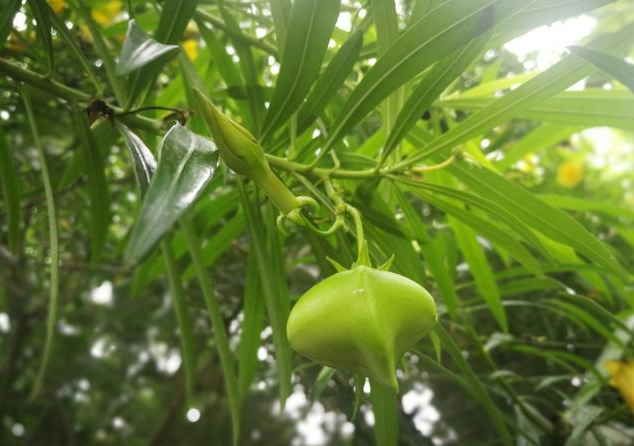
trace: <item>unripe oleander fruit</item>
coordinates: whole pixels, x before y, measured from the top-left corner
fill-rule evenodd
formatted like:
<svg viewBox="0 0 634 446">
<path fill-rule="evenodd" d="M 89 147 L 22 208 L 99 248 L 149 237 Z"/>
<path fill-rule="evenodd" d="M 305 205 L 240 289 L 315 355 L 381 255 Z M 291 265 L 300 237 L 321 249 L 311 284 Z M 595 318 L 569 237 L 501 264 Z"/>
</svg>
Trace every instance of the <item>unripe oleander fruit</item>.
<svg viewBox="0 0 634 446">
<path fill-rule="evenodd" d="M 420 285 L 402 275 L 365 266 L 357 266 L 349 270 L 343 271 L 321 281 L 306 292 L 294 306 L 288 319 L 287 332 L 290 343 L 297 352 L 317 362 L 336 368 L 361 374 L 389 387 L 398 388 L 395 373 L 396 365 L 401 356 L 432 329 L 437 319 L 435 302 L 429 293 Z"/>
</svg>

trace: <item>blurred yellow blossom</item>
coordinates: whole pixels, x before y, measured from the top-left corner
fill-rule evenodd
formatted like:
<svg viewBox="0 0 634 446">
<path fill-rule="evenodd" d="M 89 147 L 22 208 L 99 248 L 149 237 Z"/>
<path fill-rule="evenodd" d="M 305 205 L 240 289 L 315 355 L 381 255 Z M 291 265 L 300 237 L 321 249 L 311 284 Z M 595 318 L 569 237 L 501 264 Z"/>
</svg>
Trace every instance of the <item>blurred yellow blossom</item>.
<svg viewBox="0 0 634 446">
<path fill-rule="evenodd" d="M 577 185 L 583 180 L 584 170 L 583 165 L 577 161 L 569 160 L 562 163 L 559 167 L 557 173 L 557 182 L 562 186 L 568 188 L 573 188 Z"/>
<path fill-rule="evenodd" d="M 634 360 L 624 360 L 622 361 L 607 361 L 604 366 L 610 375 L 609 383 L 618 389 L 634 417 Z"/>
<path fill-rule="evenodd" d="M 60 13 L 65 9 L 67 5 L 65 0 L 47 0 L 47 2 L 53 10 L 56 13 Z"/>
<path fill-rule="evenodd" d="M 195 39 L 187 39 L 182 43 L 182 47 L 185 53 L 186 53 L 190 60 L 194 60 L 198 57 L 199 51 L 198 41 Z"/>
<path fill-rule="evenodd" d="M 123 6 L 123 2 L 118 0 L 113 0 L 106 3 L 99 4 L 92 9 L 92 17 L 99 25 L 103 26 L 107 26 L 111 24 L 113 20 L 120 12 Z"/>
</svg>

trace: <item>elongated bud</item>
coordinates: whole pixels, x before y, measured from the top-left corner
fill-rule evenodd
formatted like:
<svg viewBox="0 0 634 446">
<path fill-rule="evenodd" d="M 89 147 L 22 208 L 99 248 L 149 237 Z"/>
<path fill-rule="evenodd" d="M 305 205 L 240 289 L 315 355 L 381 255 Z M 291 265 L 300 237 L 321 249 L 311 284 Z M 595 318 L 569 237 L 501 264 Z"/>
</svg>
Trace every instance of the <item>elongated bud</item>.
<svg viewBox="0 0 634 446">
<path fill-rule="evenodd" d="M 193 90 L 198 103 L 198 107 L 218 147 L 221 156 L 229 168 L 241 175 L 246 176 L 252 180 L 266 193 L 277 208 L 286 215 L 300 205 L 297 199 L 281 180 L 271 170 L 262 148 L 254 137 L 244 128 L 220 112 L 206 96 L 197 89 Z"/>
</svg>

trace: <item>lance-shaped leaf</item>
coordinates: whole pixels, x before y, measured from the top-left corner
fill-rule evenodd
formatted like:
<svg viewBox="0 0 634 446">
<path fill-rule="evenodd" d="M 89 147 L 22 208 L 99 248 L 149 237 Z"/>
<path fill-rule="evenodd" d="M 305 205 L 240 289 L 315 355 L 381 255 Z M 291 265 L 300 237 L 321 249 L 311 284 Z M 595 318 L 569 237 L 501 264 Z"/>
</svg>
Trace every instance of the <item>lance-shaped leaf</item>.
<svg viewBox="0 0 634 446">
<path fill-rule="evenodd" d="M 333 57 L 320 75 L 310 93 L 301 107 L 298 112 L 298 128 L 300 132 L 308 127 L 336 94 L 341 86 L 352 71 L 361 49 L 363 41 L 363 33 L 359 31 L 349 37 Z"/>
<path fill-rule="evenodd" d="M 9 246 L 12 253 L 17 257 L 19 253 L 21 214 L 22 212 L 20 204 L 21 194 L 21 186 L 18 181 L 17 170 L 14 164 L 13 156 L 3 129 L 0 125 L 0 187 L 5 205 L 4 212 L 5 212 Z"/>
<path fill-rule="evenodd" d="M 205 137 L 195 134 L 179 124 L 175 124 L 166 134 L 161 143 L 157 168 L 151 180 L 124 256 L 127 262 L 136 262 L 143 258 L 182 214 L 188 208 L 194 203 L 215 172 L 218 160 L 216 145 Z"/>
<path fill-rule="evenodd" d="M 10 0 L 5 2 L 3 6 L 0 9 L 0 49 L 4 46 L 11 31 L 13 27 L 13 20 L 22 2 L 18 0 Z"/>
<path fill-rule="evenodd" d="M 117 122 L 117 127 L 123 136 L 133 161 L 135 177 L 143 195 L 145 194 L 150 184 L 152 176 L 157 166 L 157 161 L 152 153 L 141 139 L 124 124 Z"/>
<path fill-rule="evenodd" d="M 607 53 L 580 46 L 572 46 L 568 48 L 572 53 L 584 59 L 606 73 L 612 76 L 633 92 L 634 92 L 634 64 L 629 63 L 622 59 Z"/>
<path fill-rule="evenodd" d="M 398 115 L 385 144 L 383 158 L 386 158 L 414 125 L 433 102 L 456 78 L 460 76 L 480 53 L 490 37 L 490 31 L 475 39 L 467 45 L 440 60 L 418 84 L 414 89 Z"/>
<path fill-rule="evenodd" d="M 122 48 L 120 56 L 117 62 L 117 75 L 124 75 L 128 74 L 165 55 L 165 63 L 169 57 L 173 57 L 179 49 L 177 45 L 166 45 L 158 42 L 150 37 L 137 25 L 135 20 L 130 20 L 126 35 L 126 39 Z"/>
<path fill-rule="evenodd" d="M 326 146 L 328 148 L 369 113 L 377 105 L 398 87 L 417 75 L 442 57 L 466 44 L 471 40 L 494 26 L 497 22 L 502 21 L 527 5 L 523 2 L 504 0 L 449 0 L 433 10 L 400 35 L 377 62 L 368 72 L 350 96 L 340 113 Z"/>
<path fill-rule="evenodd" d="M 91 262 L 98 262 L 106 242 L 109 226 L 111 219 L 109 189 L 105 171 L 106 167 L 103 154 L 98 147 L 93 132 L 90 128 L 86 113 L 73 103 L 72 107 L 75 130 L 85 154 L 86 165 L 85 165 L 90 206 L 91 222 L 90 226 L 91 242 Z"/>
<path fill-rule="evenodd" d="M 319 73 L 322 61 L 328 46 L 329 39 L 338 16 L 339 8 L 339 0 L 295 0 L 292 5 L 288 31 L 280 71 L 275 90 L 264 124 L 263 139 L 286 121 L 302 102 Z"/>
</svg>

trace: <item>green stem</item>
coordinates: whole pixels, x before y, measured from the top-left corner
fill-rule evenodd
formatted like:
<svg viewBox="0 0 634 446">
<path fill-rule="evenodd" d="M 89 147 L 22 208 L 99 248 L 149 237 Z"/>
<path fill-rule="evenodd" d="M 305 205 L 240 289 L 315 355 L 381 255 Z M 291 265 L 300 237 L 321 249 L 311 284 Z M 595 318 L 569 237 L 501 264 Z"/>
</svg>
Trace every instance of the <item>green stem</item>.
<svg viewBox="0 0 634 446">
<path fill-rule="evenodd" d="M 21 88 L 21 92 L 23 99 L 27 116 L 35 145 L 37 149 L 42 171 L 42 177 L 44 185 L 48 216 L 51 265 L 50 276 L 50 292 L 46 330 L 46 336 L 43 355 L 41 364 L 31 395 L 31 399 L 38 395 L 42 385 L 50 359 L 55 331 L 55 326 L 57 318 L 59 293 L 59 251 L 58 228 L 56 218 L 56 209 L 55 205 L 52 185 L 45 152 L 40 139 L 33 111 L 31 101 L 25 88 Z"/>
<path fill-rule="evenodd" d="M 180 339 L 183 358 L 186 391 L 188 404 L 193 401 L 195 370 L 195 360 L 193 344 L 193 333 L 179 271 L 169 239 L 167 238 L 160 243 L 162 255 L 164 259 L 166 267 L 170 292 L 172 298 L 177 321 L 180 333 Z"/>
<path fill-rule="evenodd" d="M 21 67 L 0 57 L 0 72 L 17 81 L 24 82 L 48 93 L 68 101 L 76 101 L 86 105 L 92 102 L 94 98 L 90 95 L 76 89 L 71 88 L 32 71 Z M 120 120 L 130 127 L 140 128 L 155 133 L 159 133 L 163 127 L 163 123 L 160 121 L 134 115 L 122 117 Z M 120 113 L 124 111 L 122 108 L 107 104 L 116 113 Z"/>
<path fill-rule="evenodd" d="M 267 167 L 268 172 L 262 177 L 254 178 L 253 180 L 259 188 L 260 188 L 264 191 L 275 206 L 285 215 L 290 213 L 294 209 L 298 208 L 300 204 L 298 200 L 281 180 Z"/>
<path fill-rule="evenodd" d="M 225 324 L 216 295 L 213 289 L 211 280 L 204 263 L 199 240 L 189 219 L 185 217 L 180 219 L 179 223 L 184 235 L 208 311 L 223 372 L 231 414 L 234 445 L 237 444 L 239 432 L 239 416 L 240 406 L 238 384 L 229 345 Z"/>
</svg>

